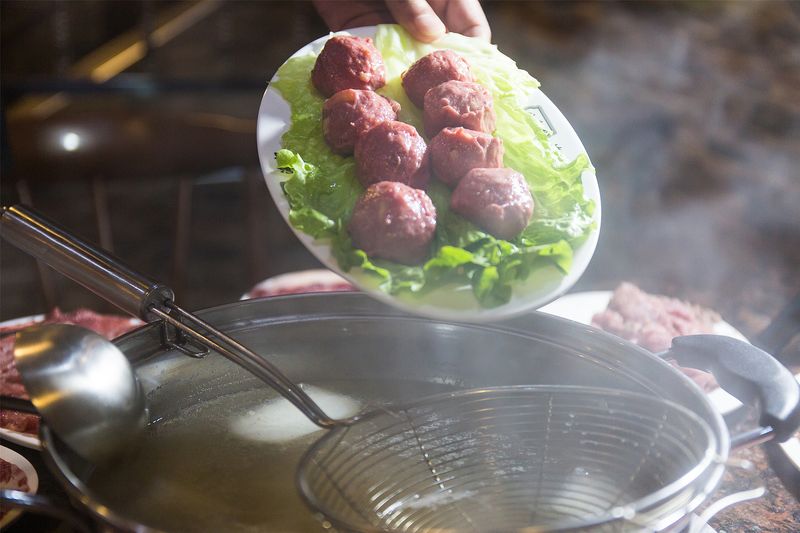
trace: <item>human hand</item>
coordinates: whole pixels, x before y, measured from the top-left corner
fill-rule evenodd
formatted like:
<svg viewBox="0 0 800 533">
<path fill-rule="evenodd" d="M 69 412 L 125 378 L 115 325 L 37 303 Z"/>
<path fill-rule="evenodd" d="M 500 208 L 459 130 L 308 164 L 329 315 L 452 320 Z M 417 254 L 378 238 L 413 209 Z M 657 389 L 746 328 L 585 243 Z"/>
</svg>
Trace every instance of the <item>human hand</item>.
<svg viewBox="0 0 800 533">
<path fill-rule="evenodd" d="M 424 42 L 434 41 L 449 31 L 489 41 L 492 35 L 486 17 L 478 0 L 317 0 L 313 0 L 316 9 L 331 30 L 336 31 L 354 27 L 396 22 L 403 26 L 415 38 Z"/>
</svg>

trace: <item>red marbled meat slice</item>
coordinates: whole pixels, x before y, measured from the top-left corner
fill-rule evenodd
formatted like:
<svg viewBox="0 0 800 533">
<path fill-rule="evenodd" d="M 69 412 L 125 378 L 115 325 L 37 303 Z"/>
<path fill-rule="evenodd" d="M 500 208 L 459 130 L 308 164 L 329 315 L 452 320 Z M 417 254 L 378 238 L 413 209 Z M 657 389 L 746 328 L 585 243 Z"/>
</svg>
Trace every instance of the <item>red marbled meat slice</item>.
<svg viewBox="0 0 800 533">
<path fill-rule="evenodd" d="M 668 349 L 674 337 L 682 335 L 712 333 L 715 323 L 720 321 L 719 315 L 708 309 L 670 297 L 646 293 L 633 284 L 625 282 L 616 288 L 606 310 L 595 315 L 592 320 L 593 325 L 630 341 L 654 352 L 660 352 Z"/>
<path fill-rule="evenodd" d="M 42 321 L 34 321 L 9 327 L 3 328 L 0 340 L 0 394 L 27 399 L 27 394 L 22 383 L 21 377 L 15 366 L 13 355 L 15 332 L 34 324 L 48 324 L 55 323 L 72 324 L 90 329 L 110 339 L 115 338 L 143 324 L 139 319 L 114 315 L 102 315 L 87 309 L 79 309 L 73 312 L 63 313 L 56 307 Z M 0 410 L 0 427 L 20 432 L 34 434 L 38 432 L 39 424 L 39 417 L 35 415 L 5 410 Z"/>
<path fill-rule="evenodd" d="M 674 337 L 684 335 L 714 333 L 714 327 L 721 319 L 717 313 L 709 309 L 673 298 L 647 293 L 631 283 L 623 282 L 614 291 L 606 310 L 594 315 L 592 325 L 625 339 L 656 353 L 666 351 L 670 346 Z M 711 374 L 700 370 L 681 367 L 673 362 L 672 363 L 705 390 L 716 389 L 716 382 Z"/>
<path fill-rule="evenodd" d="M 357 290 L 350 283 L 344 281 L 333 284 L 319 283 L 314 283 L 298 286 L 291 286 L 274 289 L 264 289 L 256 288 L 247 295 L 251 298 L 259 298 L 297 294 L 321 292 L 352 292 Z"/>
<path fill-rule="evenodd" d="M 28 478 L 25 472 L 16 465 L 0 458 L 0 489 L 13 490 L 25 492 L 30 492 L 30 487 L 28 482 Z M 0 520 L 12 509 L 3 505 L 0 509 Z"/>
<path fill-rule="evenodd" d="M 364 38 L 349 36 L 334 36 L 328 40 L 317 58 L 311 76 L 312 82 L 319 92 L 328 97 L 344 89 L 355 89 L 374 90 L 384 86 L 386 79 L 386 74 L 383 59 L 370 38 Z"/>
<path fill-rule="evenodd" d="M 402 74 L 402 84 L 410 100 L 418 107 L 422 108 L 424 104 L 424 98 L 427 91 L 445 82 L 453 80 L 475 82 L 469 63 L 461 56 L 450 50 L 437 50 L 417 60 L 407 71 Z"/>
<path fill-rule="evenodd" d="M 27 476 L 24 471 L 14 464 L 3 459 L 0 459 L 0 488 L 4 489 L 17 490 L 26 492 L 30 491 L 30 489 Z"/>
</svg>

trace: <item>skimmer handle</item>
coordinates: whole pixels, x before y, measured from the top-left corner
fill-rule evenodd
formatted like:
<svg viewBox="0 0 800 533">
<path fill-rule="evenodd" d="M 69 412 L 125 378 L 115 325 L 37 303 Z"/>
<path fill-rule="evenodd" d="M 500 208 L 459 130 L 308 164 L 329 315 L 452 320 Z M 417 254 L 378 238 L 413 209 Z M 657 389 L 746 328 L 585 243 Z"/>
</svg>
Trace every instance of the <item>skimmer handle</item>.
<svg viewBox="0 0 800 533">
<path fill-rule="evenodd" d="M 114 256 L 93 246 L 61 229 L 54 223 L 35 211 L 22 205 L 3 207 L 0 227 L 3 239 L 70 278 L 129 314 L 148 320 L 153 320 L 148 310 L 152 305 L 162 306 L 164 302 L 175 298 L 171 289 L 132 270 Z"/>
<path fill-rule="evenodd" d="M 748 343 L 729 337 L 714 335 L 689 335 L 675 338 L 669 351 L 661 356 L 675 358 L 679 364 L 711 371 L 723 389 L 730 393 L 743 403 L 753 405 L 757 399 L 760 406 L 760 424 L 774 431 L 776 440 L 781 442 L 789 438 L 800 426 L 800 387 L 791 372 L 768 353 Z"/>
</svg>

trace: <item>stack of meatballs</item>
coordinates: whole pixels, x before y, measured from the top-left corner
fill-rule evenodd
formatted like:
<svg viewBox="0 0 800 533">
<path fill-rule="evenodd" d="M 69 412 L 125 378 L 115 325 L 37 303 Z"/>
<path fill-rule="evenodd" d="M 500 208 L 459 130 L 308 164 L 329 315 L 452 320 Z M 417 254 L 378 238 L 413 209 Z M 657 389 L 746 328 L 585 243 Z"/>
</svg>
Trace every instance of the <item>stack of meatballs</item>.
<svg viewBox="0 0 800 533">
<path fill-rule="evenodd" d="M 402 85 L 412 103 L 423 109 L 425 135 L 431 139 L 429 146 L 412 125 L 397 121 L 400 104 L 375 92 L 386 83 L 386 72 L 382 57 L 369 38 L 336 35 L 328 40 L 316 61 L 311 78 L 316 89 L 326 97 L 322 113 L 322 123 L 325 140 L 333 151 L 344 156 L 355 155 L 358 179 L 366 189 L 355 205 L 348 227 L 352 242 L 370 256 L 413 266 L 428 259 L 436 228 L 436 209 L 425 191 L 432 175 L 453 190 L 450 201 L 451 209 L 487 232 L 501 239 L 513 239 L 527 226 L 533 212 L 533 199 L 523 175 L 503 165 L 503 140 L 492 136 L 496 120 L 491 93 L 476 81 L 466 60 L 450 50 L 435 51 L 418 60 L 402 76 Z"/>
</svg>

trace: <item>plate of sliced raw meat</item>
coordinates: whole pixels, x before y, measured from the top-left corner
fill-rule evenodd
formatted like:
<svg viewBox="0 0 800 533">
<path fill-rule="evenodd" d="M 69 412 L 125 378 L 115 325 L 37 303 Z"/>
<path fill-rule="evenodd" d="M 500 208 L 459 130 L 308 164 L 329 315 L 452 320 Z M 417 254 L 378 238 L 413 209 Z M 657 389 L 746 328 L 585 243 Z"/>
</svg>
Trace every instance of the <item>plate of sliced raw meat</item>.
<svg viewBox="0 0 800 533">
<path fill-rule="evenodd" d="M 740 340 L 749 341 L 744 335 L 725 321 L 713 310 L 670 296 L 648 293 L 631 283 L 623 282 L 613 291 L 592 291 L 569 294 L 541 308 L 540 311 L 602 329 L 636 344 L 655 353 L 667 350 L 674 336 L 710 333 L 729 336 Z M 708 393 L 710 401 L 725 414 L 741 405 L 737 400 L 720 388 L 709 373 L 697 369 L 678 367 L 683 372 Z"/>
<path fill-rule="evenodd" d="M 16 490 L 35 494 L 38 489 L 38 474 L 30 462 L 24 457 L 18 453 L 4 446 L 0 446 L 0 489 Z M 19 516 L 20 510 L 10 510 L 3 507 L 0 511 L 0 530 L 6 527 Z"/>
<path fill-rule="evenodd" d="M 80 309 L 70 312 L 63 312 L 55 307 L 50 313 L 19 318 L 0 323 L 0 394 L 26 399 L 28 398 L 20 375 L 16 369 L 13 356 L 15 332 L 36 324 L 55 323 L 72 324 L 90 329 L 110 339 L 115 338 L 144 324 L 140 319 L 116 315 L 100 314 L 87 309 Z M 29 448 L 40 449 L 40 442 L 38 438 L 39 424 L 39 417 L 35 415 L 0 409 L 0 436 L 9 441 Z"/>
</svg>

